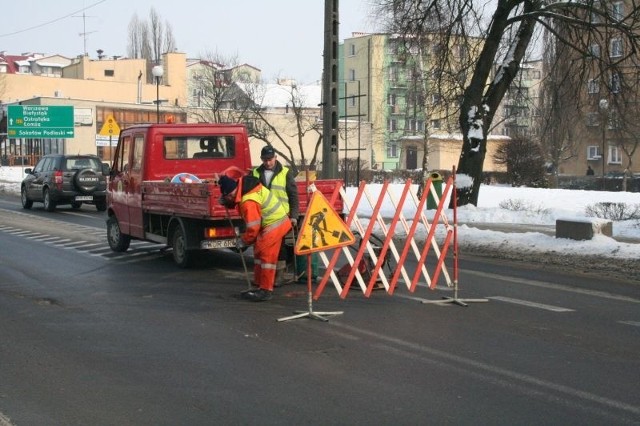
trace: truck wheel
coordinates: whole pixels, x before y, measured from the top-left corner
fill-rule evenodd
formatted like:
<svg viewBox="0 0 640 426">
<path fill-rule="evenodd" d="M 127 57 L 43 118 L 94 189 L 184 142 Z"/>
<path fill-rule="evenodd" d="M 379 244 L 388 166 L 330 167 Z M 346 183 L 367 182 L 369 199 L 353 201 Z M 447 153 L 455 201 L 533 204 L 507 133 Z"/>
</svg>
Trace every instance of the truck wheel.
<svg viewBox="0 0 640 426">
<path fill-rule="evenodd" d="M 53 212 L 54 211 L 56 207 L 56 203 L 55 202 L 51 200 L 51 196 L 49 188 L 45 188 L 43 194 L 43 199 L 44 209 L 49 212 Z"/>
<path fill-rule="evenodd" d="M 131 239 L 130 235 L 124 234 L 122 233 L 117 220 L 115 216 L 110 216 L 107 221 L 107 237 L 110 248 L 115 252 L 124 252 L 128 250 L 130 243 Z"/>
<path fill-rule="evenodd" d="M 178 226 L 175 231 L 173 235 L 172 242 L 172 252 L 174 261 L 179 267 L 184 268 L 189 267 L 192 262 L 194 255 L 191 251 L 187 250 L 187 239 L 181 226 Z"/>
</svg>

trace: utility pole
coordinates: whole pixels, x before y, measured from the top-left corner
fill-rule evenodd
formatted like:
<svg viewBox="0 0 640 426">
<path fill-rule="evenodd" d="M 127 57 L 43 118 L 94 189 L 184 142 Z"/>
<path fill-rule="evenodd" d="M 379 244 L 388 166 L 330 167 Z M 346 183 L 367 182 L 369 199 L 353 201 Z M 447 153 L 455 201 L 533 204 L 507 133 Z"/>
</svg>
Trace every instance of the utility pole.
<svg viewBox="0 0 640 426">
<path fill-rule="evenodd" d="M 324 39 L 323 72 L 322 92 L 323 96 L 323 138 L 322 177 L 326 179 L 334 179 L 338 177 L 339 150 L 338 143 L 338 127 L 339 123 L 338 116 L 338 54 L 339 32 L 339 0 L 325 0 Z"/>
</svg>

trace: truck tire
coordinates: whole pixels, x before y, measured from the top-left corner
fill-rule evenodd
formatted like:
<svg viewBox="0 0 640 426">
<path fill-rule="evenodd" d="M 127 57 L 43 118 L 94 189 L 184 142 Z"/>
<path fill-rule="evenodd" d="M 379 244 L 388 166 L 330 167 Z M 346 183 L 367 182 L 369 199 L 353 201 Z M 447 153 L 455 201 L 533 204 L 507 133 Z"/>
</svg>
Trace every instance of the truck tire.
<svg viewBox="0 0 640 426">
<path fill-rule="evenodd" d="M 115 216 L 110 216 L 107 221 L 107 237 L 110 248 L 115 252 L 124 252 L 128 250 L 130 243 L 131 239 L 130 235 L 124 234 L 121 231 L 118 221 Z"/>
<path fill-rule="evenodd" d="M 172 241 L 172 252 L 174 261 L 179 267 L 184 268 L 188 268 L 191 264 L 195 254 L 191 251 L 187 250 L 187 238 L 183 229 L 182 226 L 177 226 L 173 234 Z"/>
</svg>

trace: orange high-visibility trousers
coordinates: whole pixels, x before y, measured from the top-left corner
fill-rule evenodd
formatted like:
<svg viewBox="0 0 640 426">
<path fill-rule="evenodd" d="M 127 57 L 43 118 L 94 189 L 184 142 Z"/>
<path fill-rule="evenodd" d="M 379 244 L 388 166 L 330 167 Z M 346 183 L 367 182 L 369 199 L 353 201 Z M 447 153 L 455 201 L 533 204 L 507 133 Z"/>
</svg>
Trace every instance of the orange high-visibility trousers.
<svg viewBox="0 0 640 426">
<path fill-rule="evenodd" d="M 261 288 L 267 290 L 272 291 L 274 287 L 276 270 L 280 249 L 284 236 L 289 233 L 292 227 L 289 218 L 285 217 L 282 221 L 271 225 L 261 230 L 257 238 L 254 248 L 254 276 L 255 284 Z"/>
</svg>

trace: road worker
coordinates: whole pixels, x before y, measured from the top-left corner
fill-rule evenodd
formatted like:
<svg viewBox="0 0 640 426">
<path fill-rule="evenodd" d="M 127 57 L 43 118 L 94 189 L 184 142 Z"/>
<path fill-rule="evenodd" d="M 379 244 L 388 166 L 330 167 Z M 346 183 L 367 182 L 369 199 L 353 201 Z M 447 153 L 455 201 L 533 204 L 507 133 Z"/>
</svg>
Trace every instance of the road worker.
<svg viewBox="0 0 640 426">
<path fill-rule="evenodd" d="M 275 195 L 279 198 L 286 212 L 289 217 L 293 228 L 297 226 L 297 219 L 299 215 L 299 208 L 298 189 L 293 174 L 290 169 L 279 162 L 274 148 L 270 145 L 265 145 L 261 151 L 262 166 L 256 167 L 251 171 L 253 176 L 259 178 L 261 184 L 267 188 Z M 282 242 L 277 264 L 275 286 L 277 287 L 283 284 L 287 258 L 286 245 Z"/>
<path fill-rule="evenodd" d="M 247 228 L 242 236 L 242 243 L 247 246 L 254 244 L 254 278 L 256 289 L 243 292 L 243 298 L 254 301 L 265 301 L 271 299 L 274 286 L 278 257 L 283 238 L 290 231 L 292 226 L 285 209 L 280 200 L 255 177 L 251 176 L 245 176 L 235 180 L 223 174 L 218 181 L 225 206 L 238 206 L 240 214 L 245 222 Z"/>
</svg>

